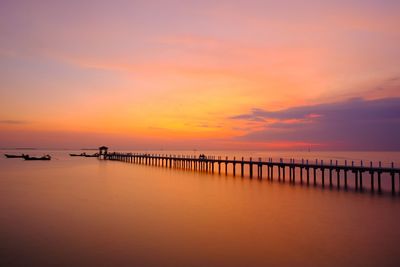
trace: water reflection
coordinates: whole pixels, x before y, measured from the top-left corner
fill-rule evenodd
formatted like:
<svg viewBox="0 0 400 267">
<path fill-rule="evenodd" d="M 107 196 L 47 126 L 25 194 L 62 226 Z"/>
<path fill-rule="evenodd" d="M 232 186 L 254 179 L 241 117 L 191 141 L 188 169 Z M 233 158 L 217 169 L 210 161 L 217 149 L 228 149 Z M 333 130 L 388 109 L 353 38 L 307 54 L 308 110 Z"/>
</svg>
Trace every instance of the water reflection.
<svg viewBox="0 0 400 267">
<path fill-rule="evenodd" d="M 398 227 L 400 202 L 398 198 L 373 196 L 366 194 L 350 194 L 343 191 L 324 190 L 244 179 L 169 169 L 90 159 L 77 159 L 64 157 L 62 152 L 53 154 L 59 159 L 49 163 L 0 160 L 0 235 L 2 239 L 0 265 L 5 266 L 169 266 L 383 266 L 398 266 L 397 248 L 400 232 Z"/>
</svg>

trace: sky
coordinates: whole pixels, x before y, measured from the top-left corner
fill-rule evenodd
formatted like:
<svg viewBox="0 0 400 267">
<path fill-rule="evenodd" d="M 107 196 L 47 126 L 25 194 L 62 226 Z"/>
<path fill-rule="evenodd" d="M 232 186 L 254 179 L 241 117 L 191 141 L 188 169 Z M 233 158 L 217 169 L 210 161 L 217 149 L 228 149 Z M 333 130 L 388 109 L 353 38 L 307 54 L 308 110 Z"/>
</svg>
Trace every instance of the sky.
<svg viewBox="0 0 400 267">
<path fill-rule="evenodd" d="M 38 1 L 1 0 L 0 5 L 0 147 L 77 148 L 105 145 L 121 149 L 238 149 L 400 150 L 400 0 L 370 0 L 270 1 L 266 0 L 228 1 L 223 0 L 113 1 Z"/>
</svg>

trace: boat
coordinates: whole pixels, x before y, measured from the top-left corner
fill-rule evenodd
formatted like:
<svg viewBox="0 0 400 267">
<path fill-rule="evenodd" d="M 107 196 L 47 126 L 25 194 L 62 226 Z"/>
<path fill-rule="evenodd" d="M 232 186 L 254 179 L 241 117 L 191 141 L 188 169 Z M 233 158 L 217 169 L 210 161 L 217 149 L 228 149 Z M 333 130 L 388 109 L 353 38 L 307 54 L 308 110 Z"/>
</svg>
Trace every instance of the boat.
<svg viewBox="0 0 400 267">
<path fill-rule="evenodd" d="M 24 155 L 23 159 L 24 158 L 26 160 L 51 160 L 51 156 L 50 155 L 46 155 L 41 157 L 31 157 L 28 155 Z"/>
<path fill-rule="evenodd" d="M 72 157 L 82 157 L 86 156 L 86 153 L 84 152 L 80 154 L 69 153 L 71 154 L 68 154 Z"/>
<path fill-rule="evenodd" d="M 6 158 L 22 158 L 26 155 L 23 154 L 21 155 L 14 155 L 8 154 L 4 154 Z"/>
<path fill-rule="evenodd" d="M 99 153 L 96 153 L 91 155 L 85 154 L 84 157 L 98 157 L 99 155 Z"/>
</svg>

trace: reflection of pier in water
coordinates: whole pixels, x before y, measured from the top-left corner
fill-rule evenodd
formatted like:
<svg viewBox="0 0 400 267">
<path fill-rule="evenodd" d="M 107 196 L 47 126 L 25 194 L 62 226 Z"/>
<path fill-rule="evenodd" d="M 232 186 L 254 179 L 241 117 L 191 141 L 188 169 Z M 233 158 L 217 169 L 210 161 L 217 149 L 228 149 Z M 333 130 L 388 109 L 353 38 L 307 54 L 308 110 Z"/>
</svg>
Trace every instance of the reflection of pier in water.
<svg viewBox="0 0 400 267">
<path fill-rule="evenodd" d="M 391 191 L 394 195 L 396 191 L 396 185 L 395 178 L 397 173 L 398 177 L 399 190 L 400 192 L 400 168 L 394 168 L 393 162 L 390 167 L 383 167 L 380 161 L 378 166 L 373 166 L 371 162 L 368 166 L 364 166 L 362 160 L 359 166 L 354 165 L 354 161 L 349 164 L 346 162 L 342 165 L 332 161 L 327 164 L 322 160 L 313 162 L 306 160 L 296 161 L 292 158 L 288 163 L 282 160 L 274 161 L 270 158 L 263 162 L 261 158 L 255 161 L 251 158 L 245 160 L 243 157 L 240 159 L 233 158 L 233 159 L 218 157 L 204 157 L 151 154 L 123 153 L 106 153 L 104 159 L 140 164 L 207 172 L 221 174 L 221 172 L 228 175 L 228 166 L 231 166 L 231 175 L 236 176 L 239 171 L 241 177 L 247 176 L 251 178 L 255 176 L 259 179 L 266 179 L 272 181 L 275 179 L 284 183 L 288 177 L 290 183 L 295 184 L 296 182 L 302 184 L 334 188 L 347 190 L 350 186 L 349 179 L 353 178 L 355 191 L 363 191 L 368 189 L 372 192 L 382 192 L 382 183 L 383 175 L 389 175 L 391 186 Z M 368 182 L 363 174 L 369 174 L 369 187 L 367 188 L 364 183 Z M 319 182 L 317 182 L 317 171 L 319 176 Z M 262 173 L 266 169 L 266 176 Z M 244 173 L 247 169 L 247 175 Z"/>
</svg>

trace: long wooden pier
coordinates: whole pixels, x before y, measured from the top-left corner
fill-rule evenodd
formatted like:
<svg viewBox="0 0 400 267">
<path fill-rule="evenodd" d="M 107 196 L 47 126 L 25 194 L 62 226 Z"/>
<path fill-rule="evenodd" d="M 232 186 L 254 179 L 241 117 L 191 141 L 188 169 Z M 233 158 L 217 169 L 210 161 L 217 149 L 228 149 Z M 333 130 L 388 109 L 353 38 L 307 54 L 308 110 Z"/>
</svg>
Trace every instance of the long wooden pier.
<svg viewBox="0 0 400 267">
<path fill-rule="evenodd" d="M 259 179 L 266 179 L 272 181 L 275 179 L 284 183 L 288 177 L 290 183 L 298 183 L 308 185 L 320 185 L 323 187 L 342 189 L 348 190 L 352 182 L 356 191 L 363 191 L 367 189 L 365 183 L 369 182 L 368 188 L 371 192 L 382 193 L 382 180 L 384 176 L 390 178 L 391 191 L 394 196 L 396 193 L 396 176 L 398 176 L 398 192 L 400 192 L 400 168 L 395 168 L 393 162 L 390 167 L 385 167 L 379 162 L 377 166 L 373 166 L 372 162 L 368 165 L 364 165 L 362 160 L 358 166 L 351 162 L 345 161 L 343 165 L 331 160 L 327 163 L 322 160 L 315 160 L 313 163 L 303 159 L 299 161 L 292 159 L 285 161 L 282 158 L 275 162 L 271 157 L 264 161 L 260 158 L 254 160 L 251 158 L 245 160 L 243 157 L 238 159 L 234 158 L 209 156 L 204 157 L 181 155 L 143 154 L 137 153 L 118 153 L 117 152 L 104 154 L 104 159 L 120 161 L 131 163 L 157 166 L 171 168 L 177 168 L 198 171 L 202 171 L 228 175 L 228 166 L 231 166 L 232 176 L 237 176 L 253 178 L 255 176 Z M 369 175 L 369 181 L 367 179 L 366 175 Z M 244 173 L 246 169 L 249 173 Z"/>
</svg>

